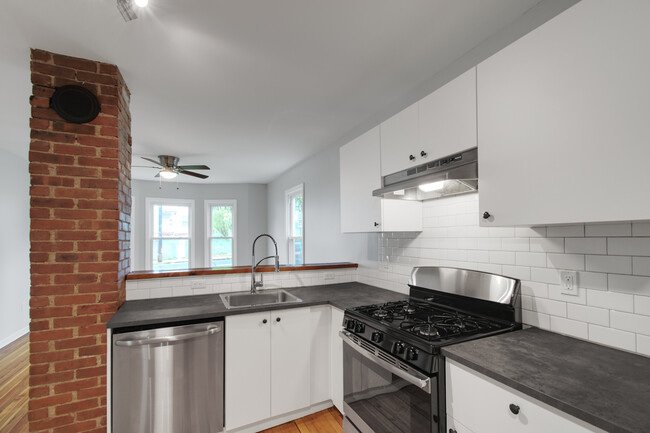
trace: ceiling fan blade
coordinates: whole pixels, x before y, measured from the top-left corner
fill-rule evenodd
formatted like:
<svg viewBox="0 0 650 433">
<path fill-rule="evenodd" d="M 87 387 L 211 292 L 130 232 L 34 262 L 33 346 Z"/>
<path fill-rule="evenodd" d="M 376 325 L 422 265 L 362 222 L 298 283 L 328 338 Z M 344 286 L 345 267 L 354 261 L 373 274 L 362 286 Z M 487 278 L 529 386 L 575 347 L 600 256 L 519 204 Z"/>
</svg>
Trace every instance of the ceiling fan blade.
<svg viewBox="0 0 650 433">
<path fill-rule="evenodd" d="M 208 178 L 208 176 L 202 174 L 184 170 L 183 169 L 179 169 L 179 173 L 188 175 L 199 178 L 204 179 Z"/>
<path fill-rule="evenodd" d="M 184 165 L 176 167 L 182 170 L 187 170 L 185 169 L 194 170 L 210 170 L 210 167 L 209 167 L 205 165 Z"/>
<path fill-rule="evenodd" d="M 154 177 L 157 177 L 155 178 L 160 177 L 160 172 L 156 173 Z"/>
<path fill-rule="evenodd" d="M 164 165 L 163 165 L 158 161 L 156 161 L 152 159 L 144 157 L 140 157 L 143 159 L 156 164 L 161 167 L 164 167 Z"/>
<path fill-rule="evenodd" d="M 135 168 L 152 168 L 160 170 L 160 167 L 148 166 L 141 166 L 133 165 L 130 167 Z"/>
</svg>

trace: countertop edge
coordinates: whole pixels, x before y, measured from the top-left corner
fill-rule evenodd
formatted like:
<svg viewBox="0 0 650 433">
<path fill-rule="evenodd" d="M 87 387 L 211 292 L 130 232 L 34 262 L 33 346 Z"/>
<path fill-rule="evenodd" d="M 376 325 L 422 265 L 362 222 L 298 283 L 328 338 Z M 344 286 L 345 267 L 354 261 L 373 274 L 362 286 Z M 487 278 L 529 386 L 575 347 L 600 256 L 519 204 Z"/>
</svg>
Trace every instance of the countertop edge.
<svg viewBox="0 0 650 433">
<path fill-rule="evenodd" d="M 251 273 L 251 266 L 234 266 L 236 267 L 213 268 L 198 268 L 175 271 L 138 271 L 132 272 L 126 275 L 126 280 L 135 280 L 160 278 L 196 276 L 248 273 Z M 319 270 L 351 268 L 358 268 L 358 264 L 347 262 L 337 262 L 333 263 L 321 263 L 301 265 L 297 266 L 291 265 L 280 265 L 280 272 Z M 255 272 L 273 272 L 274 270 L 272 266 L 259 266 Z"/>
<path fill-rule="evenodd" d="M 454 361 L 496 381 L 502 384 L 518 391 L 526 395 L 585 422 L 611 433 L 636 433 L 620 426 L 612 423 L 605 419 L 579 409 L 572 405 L 537 390 L 524 385 L 462 356 L 449 351 L 445 348 L 442 348 L 442 353 L 445 357 Z"/>
</svg>

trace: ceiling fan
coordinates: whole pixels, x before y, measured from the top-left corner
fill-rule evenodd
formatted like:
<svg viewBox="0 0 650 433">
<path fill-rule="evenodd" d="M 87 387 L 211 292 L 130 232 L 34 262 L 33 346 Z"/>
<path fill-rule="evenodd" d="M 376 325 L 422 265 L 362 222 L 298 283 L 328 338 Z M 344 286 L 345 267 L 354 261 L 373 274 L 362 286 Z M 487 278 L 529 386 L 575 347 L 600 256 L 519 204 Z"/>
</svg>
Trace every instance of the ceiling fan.
<svg viewBox="0 0 650 433">
<path fill-rule="evenodd" d="M 156 166 L 135 166 L 137 167 L 154 168 L 160 171 L 153 177 L 161 177 L 165 179 L 173 179 L 179 174 L 183 174 L 203 179 L 209 178 L 208 176 L 203 174 L 194 172 L 188 170 L 211 170 L 207 165 L 178 165 L 179 158 L 175 156 L 165 155 L 158 155 L 159 162 L 146 157 L 140 157 L 143 159 L 158 165 Z"/>
</svg>

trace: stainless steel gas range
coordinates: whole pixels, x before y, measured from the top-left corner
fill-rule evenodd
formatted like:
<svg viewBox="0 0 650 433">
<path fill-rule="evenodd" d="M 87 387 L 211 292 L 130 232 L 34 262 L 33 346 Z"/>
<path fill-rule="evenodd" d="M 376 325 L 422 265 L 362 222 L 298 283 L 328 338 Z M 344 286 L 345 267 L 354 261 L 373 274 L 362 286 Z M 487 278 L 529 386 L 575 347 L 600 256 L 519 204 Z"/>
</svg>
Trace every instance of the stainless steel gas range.
<svg viewBox="0 0 650 433">
<path fill-rule="evenodd" d="M 493 274 L 455 268 L 433 267 L 415 267 L 411 273 L 409 299 L 401 301 L 350 308 L 345 311 L 343 327 L 340 335 L 344 342 L 344 433 L 441 433 L 445 432 L 445 362 L 440 350 L 443 346 L 515 330 L 521 328 L 520 280 Z"/>
</svg>

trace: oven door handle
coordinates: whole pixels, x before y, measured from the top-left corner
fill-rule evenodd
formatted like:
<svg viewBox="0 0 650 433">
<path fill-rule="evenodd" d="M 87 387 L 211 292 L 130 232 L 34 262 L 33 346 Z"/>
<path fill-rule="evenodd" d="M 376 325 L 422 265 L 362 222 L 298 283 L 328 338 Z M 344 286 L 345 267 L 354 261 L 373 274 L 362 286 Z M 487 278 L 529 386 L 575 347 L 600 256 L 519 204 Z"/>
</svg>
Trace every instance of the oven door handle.
<svg viewBox="0 0 650 433">
<path fill-rule="evenodd" d="M 429 394 L 431 394 L 430 378 L 414 371 L 413 374 L 403 370 L 382 359 L 377 355 L 378 349 L 373 353 L 362 347 L 351 338 L 350 337 L 350 333 L 346 331 L 340 331 L 339 335 L 345 343 L 361 355 L 372 362 L 389 371 L 393 374 L 422 389 Z M 391 359 L 395 359 L 396 362 L 400 361 L 398 360 L 382 351 L 382 356 Z"/>
</svg>

